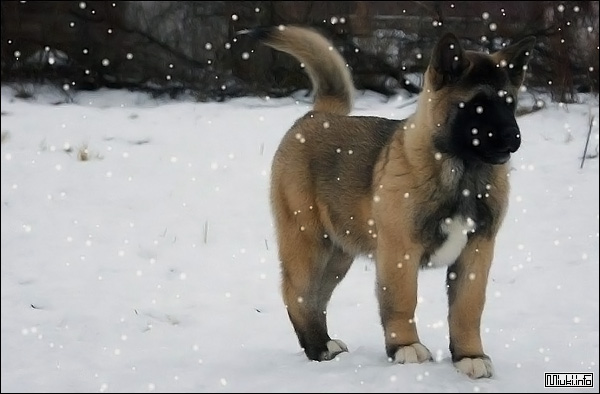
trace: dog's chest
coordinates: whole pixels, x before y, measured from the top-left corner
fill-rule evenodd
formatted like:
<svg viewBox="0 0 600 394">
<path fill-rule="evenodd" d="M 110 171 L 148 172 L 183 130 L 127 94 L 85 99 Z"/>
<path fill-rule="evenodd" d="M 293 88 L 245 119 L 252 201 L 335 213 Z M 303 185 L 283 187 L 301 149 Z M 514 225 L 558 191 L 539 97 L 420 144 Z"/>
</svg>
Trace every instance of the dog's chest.
<svg viewBox="0 0 600 394">
<path fill-rule="evenodd" d="M 447 266 L 453 264 L 459 256 L 467 243 L 469 234 L 475 231 L 476 224 L 471 218 L 460 215 L 456 215 L 451 218 L 447 218 L 440 224 L 439 231 L 445 238 L 441 245 L 430 255 L 428 266 L 436 267 Z"/>
<path fill-rule="evenodd" d="M 491 178 L 489 167 L 466 167 L 460 162 L 449 162 L 442 170 L 441 182 L 444 186 L 434 190 L 430 203 L 421 215 L 417 214 L 417 226 L 420 230 L 421 238 L 427 251 L 421 263 L 430 267 L 438 267 L 451 265 L 456 261 L 467 244 L 469 238 L 476 230 L 478 234 L 487 235 L 493 225 L 494 215 L 490 205 L 490 193 L 494 188 L 487 180 Z"/>
</svg>

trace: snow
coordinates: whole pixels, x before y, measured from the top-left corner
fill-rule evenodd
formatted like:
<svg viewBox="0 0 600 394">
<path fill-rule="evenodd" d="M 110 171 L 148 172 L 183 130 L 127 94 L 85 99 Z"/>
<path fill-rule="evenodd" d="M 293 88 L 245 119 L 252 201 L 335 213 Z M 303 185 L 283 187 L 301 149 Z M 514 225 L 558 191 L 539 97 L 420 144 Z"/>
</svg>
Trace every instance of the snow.
<svg viewBox="0 0 600 394">
<path fill-rule="evenodd" d="M 224 103 L 197 103 L 190 100 L 154 99 L 144 94 L 121 91 L 70 92 L 71 102 L 61 105 L 66 93 L 37 89 L 34 99 L 16 99 L 14 90 L 4 85 L 1 94 L 2 120 L 1 171 L 1 392 L 521 392 L 597 392 L 599 356 L 599 209 L 598 158 L 590 158 L 580 167 L 591 112 L 595 117 L 588 154 L 598 150 L 598 99 L 588 96 L 581 105 L 549 103 L 544 109 L 518 118 L 524 143 L 512 159 L 510 207 L 497 241 L 482 325 L 484 347 L 494 363 L 495 375 L 489 379 L 471 380 L 454 369 L 448 349 L 447 306 L 444 269 L 422 271 L 419 280 L 418 328 L 423 343 L 431 350 L 435 361 L 416 365 L 395 365 L 387 362 L 374 289 L 374 263 L 359 258 L 333 296 L 327 313 L 331 336 L 343 340 L 351 350 L 326 363 L 309 362 L 300 349 L 280 296 L 277 250 L 268 200 L 270 162 L 282 134 L 312 106 L 306 96 L 276 99 L 240 98 Z M 398 97 L 387 101 L 374 94 L 366 93 L 358 96 L 354 114 L 403 118 L 414 110 L 414 99 Z M 595 388 L 544 389 L 544 372 L 593 372 Z"/>
</svg>

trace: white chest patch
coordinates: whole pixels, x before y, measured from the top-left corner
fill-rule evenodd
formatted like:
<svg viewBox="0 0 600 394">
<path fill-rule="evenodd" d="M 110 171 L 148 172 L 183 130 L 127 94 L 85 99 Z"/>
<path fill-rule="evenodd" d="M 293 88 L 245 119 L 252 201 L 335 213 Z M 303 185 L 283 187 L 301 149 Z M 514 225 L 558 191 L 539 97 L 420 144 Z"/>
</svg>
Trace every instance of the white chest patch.
<svg viewBox="0 0 600 394">
<path fill-rule="evenodd" d="M 461 216 L 455 216 L 455 217 L 445 219 L 441 226 L 441 231 L 447 235 L 445 242 L 430 256 L 430 266 L 435 267 L 447 266 L 454 263 L 466 245 L 468 238 L 467 236 L 469 232 L 474 232 L 475 228 L 475 222 L 470 218 L 465 218 Z"/>
</svg>

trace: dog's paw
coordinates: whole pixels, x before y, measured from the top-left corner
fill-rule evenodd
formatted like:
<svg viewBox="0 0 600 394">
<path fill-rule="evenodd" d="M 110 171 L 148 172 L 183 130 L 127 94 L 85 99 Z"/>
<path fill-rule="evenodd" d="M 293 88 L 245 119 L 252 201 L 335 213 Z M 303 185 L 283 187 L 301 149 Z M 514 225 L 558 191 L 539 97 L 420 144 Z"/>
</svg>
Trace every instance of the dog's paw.
<svg viewBox="0 0 600 394">
<path fill-rule="evenodd" d="M 337 339 L 334 339 L 327 342 L 326 347 L 327 345 L 327 351 L 322 352 L 319 357 L 319 361 L 326 361 L 334 359 L 337 355 L 344 352 L 348 352 L 348 348 L 346 344 L 342 341 Z"/>
<path fill-rule="evenodd" d="M 395 352 L 393 359 L 395 363 L 405 364 L 412 363 L 421 363 L 426 361 L 430 361 L 433 359 L 431 354 L 429 350 L 422 344 L 417 342 L 410 345 L 402 346 Z"/>
<path fill-rule="evenodd" d="M 484 356 L 482 357 L 476 357 L 472 358 L 466 357 L 458 361 L 454 362 L 454 366 L 461 372 L 473 379 L 486 378 L 490 378 L 493 374 L 493 366 L 491 361 L 489 357 Z"/>
</svg>

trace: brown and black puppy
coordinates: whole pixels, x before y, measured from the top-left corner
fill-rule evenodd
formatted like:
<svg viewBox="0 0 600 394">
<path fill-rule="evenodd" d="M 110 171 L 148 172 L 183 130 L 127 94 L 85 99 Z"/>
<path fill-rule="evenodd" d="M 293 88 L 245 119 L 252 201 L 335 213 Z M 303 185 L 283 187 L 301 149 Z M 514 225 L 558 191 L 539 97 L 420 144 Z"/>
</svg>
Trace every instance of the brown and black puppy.
<svg viewBox="0 0 600 394">
<path fill-rule="evenodd" d="M 419 267 L 446 266 L 449 303 L 449 331 L 452 359 L 459 370 L 473 378 L 491 377 L 493 365 L 481 346 L 480 323 L 485 300 L 488 274 L 494 253 L 494 242 L 507 208 L 509 189 L 509 158 L 520 146 L 520 131 L 515 118 L 516 101 L 535 39 L 528 37 L 493 54 L 464 50 L 454 34 L 445 34 L 433 50 L 415 113 L 405 120 L 350 116 L 354 88 L 351 75 L 342 57 L 329 41 L 313 30 L 292 25 L 246 31 L 275 49 L 291 54 L 304 64 L 314 86 L 315 96 L 314 109 L 298 120 L 283 138 L 272 163 L 271 198 L 281 263 L 283 299 L 301 346 L 310 360 L 329 360 L 348 349 L 343 342 L 329 337 L 325 311 L 333 291 L 346 274 L 355 256 L 373 254 L 376 262 L 376 285 L 387 355 L 396 363 L 420 363 L 431 359 L 431 353 L 420 341 L 414 319 L 417 296 L 417 279 Z"/>
</svg>

